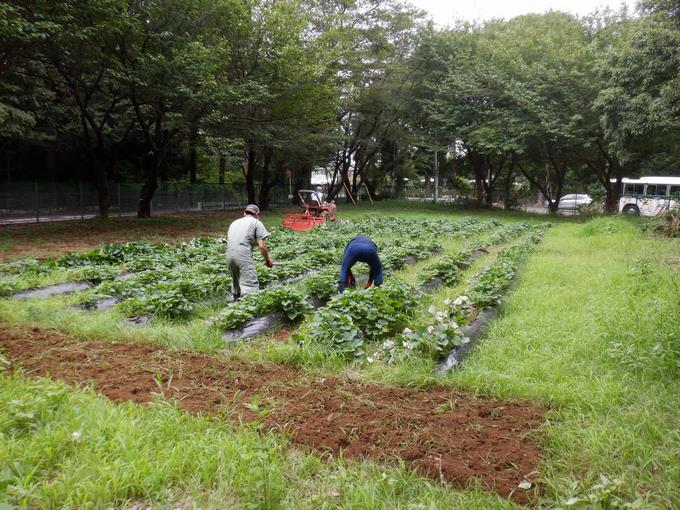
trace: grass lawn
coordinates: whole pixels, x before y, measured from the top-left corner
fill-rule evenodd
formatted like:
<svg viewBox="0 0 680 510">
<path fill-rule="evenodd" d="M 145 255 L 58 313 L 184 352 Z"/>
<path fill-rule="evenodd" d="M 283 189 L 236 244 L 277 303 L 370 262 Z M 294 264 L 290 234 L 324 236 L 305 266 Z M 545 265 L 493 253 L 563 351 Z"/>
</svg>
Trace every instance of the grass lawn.
<svg viewBox="0 0 680 510">
<path fill-rule="evenodd" d="M 121 341 L 195 350 L 226 359 L 294 364 L 315 377 L 343 377 L 366 382 L 419 388 L 443 385 L 484 397 L 532 402 L 548 410 L 538 436 L 543 458 L 538 468 L 539 494 L 531 506 L 577 508 L 680 508 L 680 319 L 680 242 L 645 236 L 639 222 L 616 216 L 589 220 L 557 219 L 522 266 L 496 320 L 460 370 L 435 377 L 433 361 L 411 360 L 394 365 L 358 363 L 325 356 L 290 339 L 279 340 L 270 334 L 251 342 L 225 347 L 219 334 L 198 320 L 182 324 L 170 321 L 143 328 L 122 325 L 114 310 L 84 320 L 82 312 L 64 310 L 76 297 L 68 296 L 25 302 L 0 299 L 0 319 L 13 324 L 55 327 L 85 340 Z M 0 382 L 0 508 L 387 508 L 420 509 L 459 508 L 512 508 L 518 505 L 471 481 L 466 489 L 454 488 L 418 474 L 397 458 L 386 463 L 350 460 L 293 446 L 286 432 L 270 433 L 263 426 L 268 410 L 254 401 L 250 410 L 263 416 L 240 426 L 217 415 L 191 415 L 163 397 L 163 384 L 151 405 L 115 404 L 88 387 L 76 389 L 59 382 L 6 370 Z M 0 233 L 0 246 L 11 256 L 44 254 L 41 243 L 56 249 L 90 246 L 99 239 L 120 240 L 128 229 L 132 238 L 170 241 L 224 231 L 231 216 L 214 214 L 153 219 L 140 228 L 135 220 L 83 223 L 85 233 L 75 245 L 66 239 L 70 229 L 56 225 L 16 227 Z M 507 222 L 522 220 L 539 223 L 546 217 L 452 210 L 448 207 L 387 203 L 378 209 L 340 210 L 341 218 L 359 218 L 374 214 L 407 217 L 455 218 L 477 214 Z M 424 308 L 465 292 L 464 284 L 427 295 L 419 306 Z M 497 257 L 492 250 L 463 272 L 463 281 Z M 403 279 L 413 281 L 427 260 L 399 272 Z M 443 238 L 445 249 L 454 251 L 461 243 Z M 265 225 L 279 223 L 280 213 L 264 217 Z M 0 371 L 10 363 L 0 355 Z"/>
</svg>

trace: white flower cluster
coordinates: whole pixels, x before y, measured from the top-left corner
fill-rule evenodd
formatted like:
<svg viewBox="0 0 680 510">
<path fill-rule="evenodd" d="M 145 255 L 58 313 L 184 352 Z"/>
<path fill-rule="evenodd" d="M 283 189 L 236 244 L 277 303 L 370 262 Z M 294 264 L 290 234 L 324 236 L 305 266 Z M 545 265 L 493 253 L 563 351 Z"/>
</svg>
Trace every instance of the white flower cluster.
<svg viewBox="0 0 680 510">
<path fill-rule="evenodd" d="M 414 330 L 406 326 L 401 335 L 394 339 L 385 340 L 379 349 L 371 356 L 367 356 L 367 363 L 373 363 L 381 359 L 388 362 L 396 360 L 401 356 L 416 352 L 445 354 L 454 345 L 459 345 L 468 341 L 463 335 L 461 328 L 455 318 L 457 314 L 464 311 L 472 306 L 470 299 L 466 296 L 460 296 L 453 300 L 447 299 L 443 301 L 444 308 L 440 311 L 435 305 L 429 306 L 428 313 L 432 318 L 430 323 L 425 326 L 420 326 Z"/>
<path fill-rule="evenodd" d="M 470 300 L 467 296 L 463 295 L 458 297 L 453 301 L 453 305 L 454 307 L 467 306 L 471 304 Z"/>
</svg>

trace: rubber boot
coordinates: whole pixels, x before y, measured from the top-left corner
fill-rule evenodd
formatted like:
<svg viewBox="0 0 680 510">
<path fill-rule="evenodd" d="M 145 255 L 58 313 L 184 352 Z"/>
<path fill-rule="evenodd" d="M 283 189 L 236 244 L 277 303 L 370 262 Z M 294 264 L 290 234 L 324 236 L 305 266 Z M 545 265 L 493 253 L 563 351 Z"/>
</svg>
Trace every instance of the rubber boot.
<svg viewBox="0 0 680 510">
<path fill-rule="evenodd" d="M 233 301 L 238 301 L 240 299 L 241 295 L 239 294 L 233 294 Z"/>
</svg>

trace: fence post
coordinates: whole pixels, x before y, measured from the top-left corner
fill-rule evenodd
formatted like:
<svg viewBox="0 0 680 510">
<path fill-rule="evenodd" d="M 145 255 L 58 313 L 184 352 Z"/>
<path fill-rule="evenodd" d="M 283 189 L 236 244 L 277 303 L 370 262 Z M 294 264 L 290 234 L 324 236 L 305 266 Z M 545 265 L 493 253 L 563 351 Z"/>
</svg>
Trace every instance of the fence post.
<svg viewBox="0 0 680 510">
<path fill-rule="evenodd" d="M 117 198 L 119 213 L 119 218 L 122 217 L 122 209 L 121 190 L 121 184 L 119 181 L 117 184 Z"/>
<path fill-rule="evenodd" d="M 40 206 L 39 201 L 40 203 L 39 194 L 38 182 L 36 179 L 35 183 L 34 192 L 34 198 L 36 213 L 36 221 L 38 224 L 40 220 L 39 217 L 39 208 Z"/>
</svg>

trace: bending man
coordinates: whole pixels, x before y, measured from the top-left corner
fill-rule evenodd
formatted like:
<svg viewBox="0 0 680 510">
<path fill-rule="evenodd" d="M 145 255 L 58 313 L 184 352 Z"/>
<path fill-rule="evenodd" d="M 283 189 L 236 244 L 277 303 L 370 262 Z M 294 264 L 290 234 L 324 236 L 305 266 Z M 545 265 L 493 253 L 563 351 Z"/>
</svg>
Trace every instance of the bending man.
<svg viewBox="0 0 680 510">
<path fill-rule="evenodd" d="M 377 246 L 369 237 L 363 236 L 358 236 L 349 241 L 345 249 L 340 273 L 339 286 L 339 291 L 343 292 L 346 287 L 356 287 L 356 282 L 354 276 L 351 270 L 355 263 L 360 262 L 368 264 L 370 268 L 369 278 L 365 288 L 369 288 L 372 285 L 380 286 L 383 282 L 382 264 L 378 255 Z"/>
<path fill-rule="evenodd" d="M 228 230 L 227 239 L 227 260 L 232 279 L 232 290 L 235 301 L 242 296 L 259 289 L 259 284 L 252 253 L 254 246 L 258 245 L 267 266 L 272 268 L 273 264 L 269 258 L 268 249 L 264 240 L 270 235 L 260 220 L 258 220 L 260 211 L 257 205 L 251 204 L 246 207 L 243 217 L 231 223 Z"/>
</svg>

